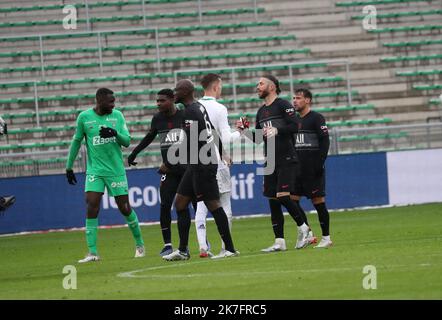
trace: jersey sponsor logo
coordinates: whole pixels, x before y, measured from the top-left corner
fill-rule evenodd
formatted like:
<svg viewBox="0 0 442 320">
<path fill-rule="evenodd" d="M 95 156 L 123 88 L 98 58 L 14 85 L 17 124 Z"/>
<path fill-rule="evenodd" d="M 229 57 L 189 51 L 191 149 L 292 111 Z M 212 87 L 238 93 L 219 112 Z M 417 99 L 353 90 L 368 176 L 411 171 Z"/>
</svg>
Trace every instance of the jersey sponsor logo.
<svg viewBox="0 0 442 320">
<path fill-rule="evenodd" d="M 177 130 L 175 131 L 171 131 L 168 133 L 167 134 L 164 141 L 166 143 L 173 143 L 177 142 L 181 140 L 181 131 Z"/>
<path fill-rule="evenodd" d="M 272 121 L 267 121 L 263 123 L 263 127 L 272 127 Z"/>
<path fill-rule="evenodd" d="M 99 136 L 94 136 L 93 139 L 93 146 L 95 146 L 107 144 L 112 143 L 116 143 L 116 137 L 106 138 L 102 138 Z"/>
<path fill-rule="evenodd" d="M 295 108 L 287 108 L 286 110 L 285 108 L 285 112 L 289 114 L 290 115 L 291 115 L 295 112 L 294 109 Z"/>
<path fill-rule="evenodd" d="M 296 139 L 296 144 L 305 144 L 305 138 L 304 134 L 297 134 Z"/>
</svg>

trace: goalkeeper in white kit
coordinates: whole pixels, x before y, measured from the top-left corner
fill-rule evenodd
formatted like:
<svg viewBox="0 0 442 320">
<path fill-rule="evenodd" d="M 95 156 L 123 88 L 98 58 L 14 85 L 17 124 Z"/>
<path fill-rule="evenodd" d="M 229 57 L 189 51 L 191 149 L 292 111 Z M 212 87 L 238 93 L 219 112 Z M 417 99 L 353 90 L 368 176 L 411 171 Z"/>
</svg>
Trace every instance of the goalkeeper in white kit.
<svg viewBox="0 0 442 320">
<path fill-rule="evenodd" d="M 205 108 L 213 125 L 220 137 L 223 146 L 229 145 L 232 142 L 241 138 L 240 131 L 232 132 L 228 122 L 228 115 L 227 108 L 223 105 L 217 102 L 221 95 L 222 87 L 222 81 L 219 75 L 210 73 L 203 77 L 201 84 L 204 90 L 204 96 L 199 101 Z M 230 163 L 226 163 L 222 160 L 218 158 L 218 163 L 217 180 L 219 189 L 221 205 L 224 209 L 228 218 L 229 228 L 231 229 L 232 223 L 231 194 Z M 208 210 L 204 202 L 198 202 L 195 218 L 195 222 L 200 252 L 200 257 L 203 258 L 212 256 L 209 243 L 207 239 L 206 225 L 206 221 Z M 222 243 L 221 255 L 225 249 L 224 243 Z"/>
</svg>

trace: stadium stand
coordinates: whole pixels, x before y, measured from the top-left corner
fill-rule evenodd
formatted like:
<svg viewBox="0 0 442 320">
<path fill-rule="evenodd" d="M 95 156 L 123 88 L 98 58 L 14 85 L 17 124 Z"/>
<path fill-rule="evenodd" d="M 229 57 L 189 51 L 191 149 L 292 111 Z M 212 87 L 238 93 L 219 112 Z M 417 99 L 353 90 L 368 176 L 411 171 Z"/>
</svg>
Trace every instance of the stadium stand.
<svg viewBox="0 0 442 320">
<path fill-rule="evenodd" d="M 61 28 L 63 2 L 46 0 L 42 1 L 1 1 L 0 10 L 3 18 L 0 24 L 0 84 L 2 116 L 8 123 L 10 133 L 0 146 L 1 175 L 8 176 L 7 165 L 14 158 L 14 174 L 22 174 L 61 172 L 77 114 L 94 104 L 94 93 L 98 87 L 109 87 L 117 93 L 117 107 L 124 112 L 135 142 L 145 135 L 152 115 L 156 112 L 155 95 L 159 89 L 174 86 L 176 79 L 188 77 L 197 82 L 202 75 L 212 70 L 222 75 L 224 81 L 223 102 L 230 110 L 232 123 L 240 115 L 253 115 L 260 103 L 254 92 L 257 77 L 269 71 L 281 80 L 282 98 L 291 99 L 290 90 L 302 86 L 310 88 L 314 94 L 314 107 L 326 116 L 331 130 L 421 123 L 440 114 L 438 94 L 442 64 L 441 17 L 441 1 L 418 1 L 382 0 L 368 1 L 282 0 L 277 3 L 258 0 L 256 10 L 252 1 L 202 0 L 201 13 L 195 0 L 145 0 L 144 16 L 141 0 L 89 2 L 89 21 L 85 15 L 84 1 L 75 1 L 73 5 L 78 9 L 78 30 L 65 30 Z M 398 140 L 397 148 L 407 147 L 402 142 L 410 138 L 411 134 L 403 130 L 398 132 L 339 135 L 338 141 L 349 148 L 359 141 L 376 146 L 376 150 L 391 147 L 391 141 Z M 367 5 L 375 5 L 377 9 L 377 29 L 364 30 L 362 8 Z M 141 157 L 141 165 L 156 165 L 159 159 L 158 145 L 154 144 Z"/>
</svg>

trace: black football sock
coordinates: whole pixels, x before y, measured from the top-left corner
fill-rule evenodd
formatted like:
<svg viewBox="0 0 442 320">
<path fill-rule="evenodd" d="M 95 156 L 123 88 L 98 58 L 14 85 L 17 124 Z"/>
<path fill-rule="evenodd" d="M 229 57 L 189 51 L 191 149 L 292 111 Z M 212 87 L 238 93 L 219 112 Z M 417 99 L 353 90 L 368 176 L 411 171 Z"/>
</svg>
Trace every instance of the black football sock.
<svg viewBox="0 0 442 320">
<path fill-rule="evenodd" d="M 213 216 L 217 226 L 220 235 L 225 245 L 225 249 L 231 252 L 236 252 L 233 243 L 229 227 L 227 215 L 222 207 L 219 207 L 219 208 L 211 212 Z"/>
<path fill-rule="evenodd" d="M 188 208 L 185 209 L 180 211 L 177 211 L 178 220 L 177 222 L 180 241 L 179 246 L 179 250 L 183 252 L 186 252 L 188 247 L 188 241 L 190 228 L 191 224 L 191 220 L 190 213 Z"/>
<path fill-rule="evenodd" d="M 302 207 L 301 208 L 300 201 L 298 200 L 294 200 L 294 202 L 295 202 L 299 209 L 299 211 L 305 222 L 309 227 L 309 225 L 308 220 L 305 212 Z"/>
<path fill-rule="evenodd" d="M 300 212 L 299 208 L 293 200 L 291 200 L 289 196 L 285 196 L 281 197 L 278 197 L 279 202 L 285 207 L 294 220 L 295 220 L 298 227 L 304 224 L 304 220 Z"/>
<path fill-rule="evenodd" d="M 322 231 L 322 235 L 325 236 L 329 236 L 329 213 L 325 204 L 326 203 L 315 204 L 314 206 L 318 214 L 318 216 L 320 224 Z"/>
<path fill-rule="evenodd" d="M 281 203 L 277 200 L 273 199 L 269 199 L 269 203 L 271 214 L 271 219 L 273 230 L 276 239 L 277 238 L 284 238 L 284 218 L 281 206 Z"/>
<path fill-rule="evenodd" d="M 168 204 L 161 204 L 160 213 L 160 223 L 163 240 L 165 244 L 171 243 L 171 206 Z"/>
</svg>

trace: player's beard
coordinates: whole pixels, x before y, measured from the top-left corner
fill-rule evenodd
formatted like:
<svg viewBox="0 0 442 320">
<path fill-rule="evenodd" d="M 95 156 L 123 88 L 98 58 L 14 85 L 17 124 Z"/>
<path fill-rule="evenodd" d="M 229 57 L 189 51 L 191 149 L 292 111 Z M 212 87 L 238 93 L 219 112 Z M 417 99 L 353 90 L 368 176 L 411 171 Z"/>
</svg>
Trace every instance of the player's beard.
<svg viewBox="0 0 442 320">
<path fill-rule="evenodd" d="M 258 95 L 260 99 L 265 99 L 269 94 L 270 93 L 266 90 L 262 90 L 264 91 L 258 92 Z"/>
</svg>

